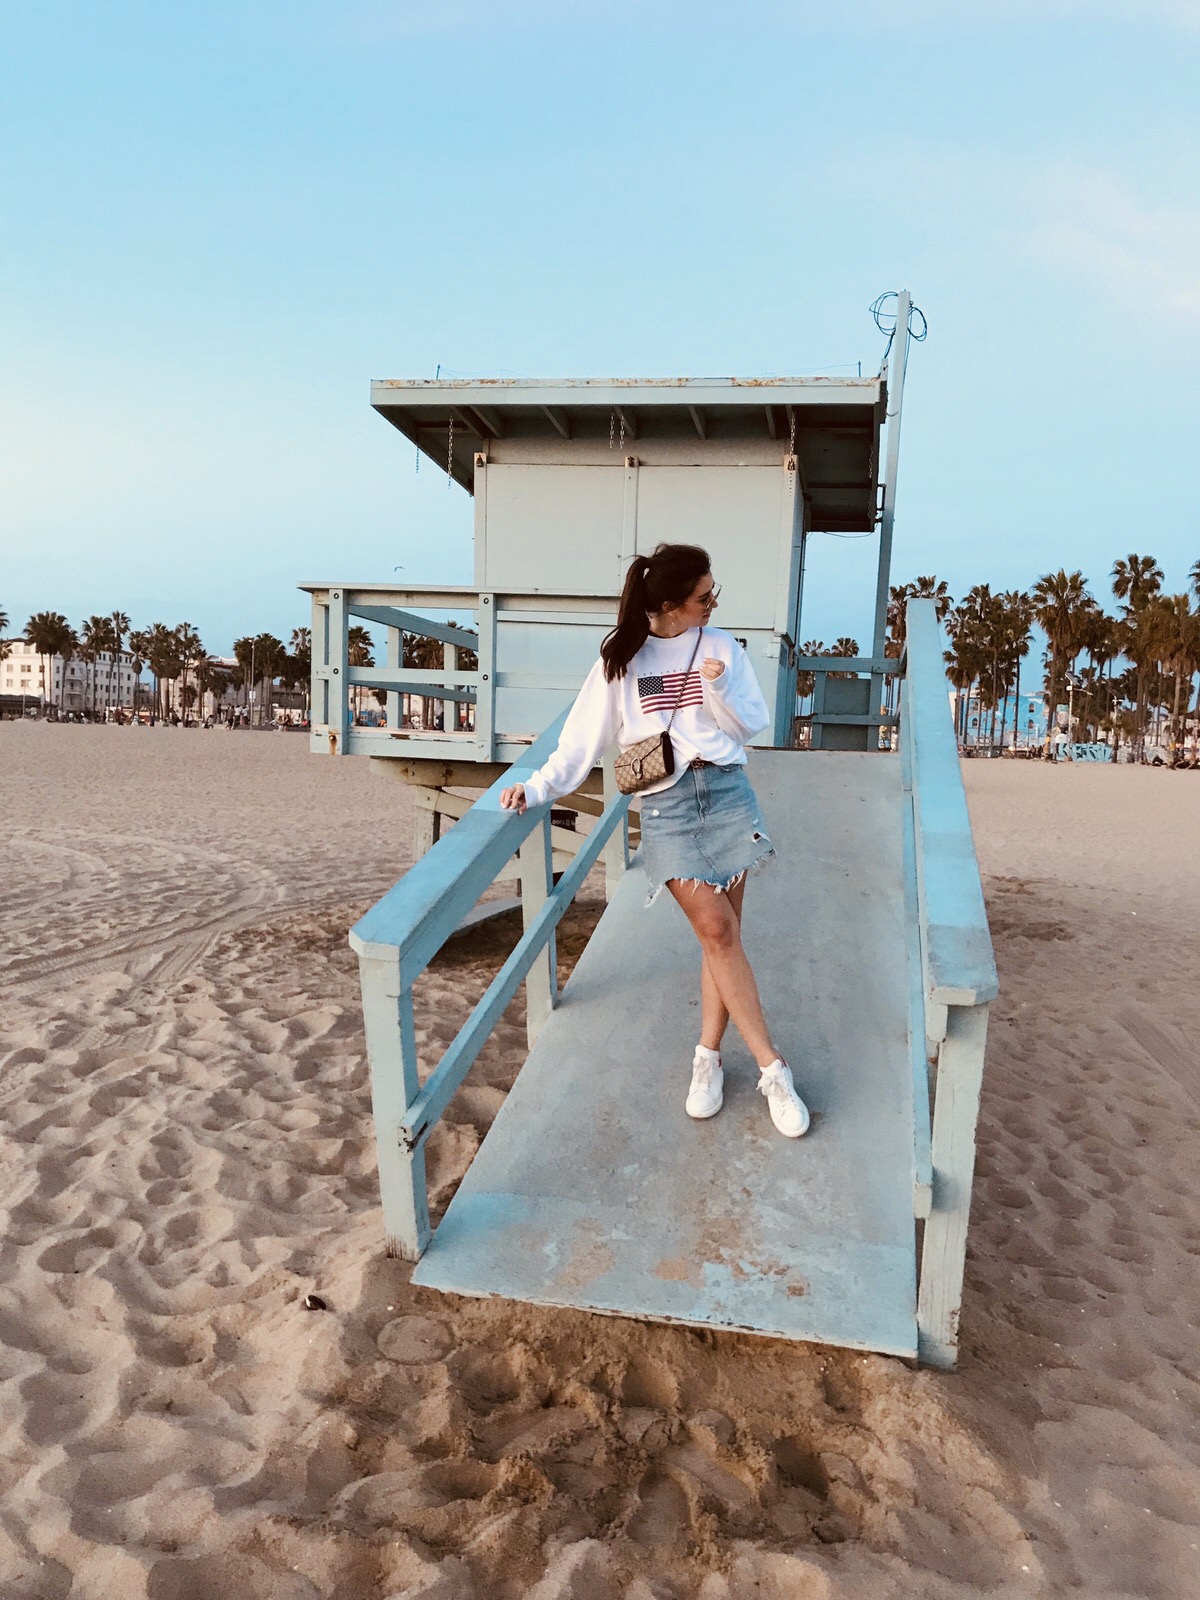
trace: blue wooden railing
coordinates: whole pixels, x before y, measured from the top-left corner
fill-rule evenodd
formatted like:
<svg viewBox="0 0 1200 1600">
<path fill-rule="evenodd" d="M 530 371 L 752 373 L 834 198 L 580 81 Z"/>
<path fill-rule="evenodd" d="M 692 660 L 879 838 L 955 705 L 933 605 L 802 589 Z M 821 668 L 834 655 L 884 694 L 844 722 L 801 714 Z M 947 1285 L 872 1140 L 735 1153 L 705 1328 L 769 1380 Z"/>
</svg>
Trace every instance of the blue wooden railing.
<svg viewBox="0 0 1200 1600">
<path fill-rule="evenodd" d="M 351 930 L 350 941 L 359 958 L 381 1190 L 389 1253 L 416 1261 L 430 1240 L 424 1157 L 425 1142 L 521 983 L 527 987 L 527 1026 L 531 1045 L 556 1001 L 555 929 L 592 868 L 604 854 L 610 891 L 628 862 L 628 796 L 619 794 L 606 771 L 604 807 L 557 885 L 553 883 L 549 804 L 518 813 L 500 808 L 500 791 L 537 769 L 555 748 L 566 710 L 528 750 Z M 413 1004 L 413 984 L 482 895 L 507 870 L 515 855 L 519 860 L 524 926 L 521 938 L 423 1086 L 419 1079 Z"/>
<path fill-rule="evenodd" d="M 955 1361 L 989 1002 L 997 996 L 998 983 L 948 697 L 944 663 L 945 642 L 933 600 L 913 600 L 907 606 L 900 721 L 906 868 L 913 914 L 909 918 L 914 1124 L 915 1209 L 924 1221 L 917 1322 L 922 1361 L 952 1367 Z"/>
</svg>

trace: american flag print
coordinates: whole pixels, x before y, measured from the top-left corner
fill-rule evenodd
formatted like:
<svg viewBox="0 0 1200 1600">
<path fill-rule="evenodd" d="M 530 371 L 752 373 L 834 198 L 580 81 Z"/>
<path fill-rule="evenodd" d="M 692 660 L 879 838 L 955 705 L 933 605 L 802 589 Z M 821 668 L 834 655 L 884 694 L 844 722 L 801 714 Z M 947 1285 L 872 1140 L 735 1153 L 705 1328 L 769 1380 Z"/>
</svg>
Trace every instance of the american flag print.
<svg viewBox="0 0 1200 1600">
<path fill-rule="evenodd" d="M 703 693 L 701 675 L 697 669 L 686 672 L 677 672 L 660 675 L 638 676 L 638 691 L 641 708 L 644 713 L 673 710 L 678 702 L 679 707 L 703 704 Z"/>
</svg>

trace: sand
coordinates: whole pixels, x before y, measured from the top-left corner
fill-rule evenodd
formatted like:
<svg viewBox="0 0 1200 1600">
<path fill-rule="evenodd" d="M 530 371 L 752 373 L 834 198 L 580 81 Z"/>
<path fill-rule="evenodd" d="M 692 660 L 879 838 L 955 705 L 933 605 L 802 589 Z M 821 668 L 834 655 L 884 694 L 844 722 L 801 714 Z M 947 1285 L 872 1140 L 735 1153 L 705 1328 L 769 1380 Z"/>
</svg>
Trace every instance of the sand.
<svg viewBox="0 0 1200 1600">
<path fill-rule="evenodd" d="M 935 1374 L 886 1357 L 436 1296 L 410 1287 L 408 1266 L 383 1257 L 355 967 L 345 928 L 407 865 L 410 827 L 404 787 L 360 761 L 311 758 L 300 735 L 3 724 L 0 737 L 4 877 L 1 962 L 0 1593 L 4 1600 L 371 1600 L 414 1595 L 430 1600 L 823 1600 L 828 1597 L 1200 1596 L 1200 1442 L 1197 1438 L 1200 1211 L 1195 1182 L 1200 1022 L 1200 775 L 1135 769 L 968 762 L 965 771 L 1002 980 L 990 1033 L 958 1373 Z M 444 1206 L 521 1064 L 524 1017 L 515 1002 L 435 1138 L 429 1156 L 435 1214 Z M 494 927 L 450 948 L 423 980 L 419 1022 L 430 1053 L 450 1037 L 501 957 L 506 930 Z M 599 908 L 584 904 L 564 945 L 566 966 Z"/>
</svg>

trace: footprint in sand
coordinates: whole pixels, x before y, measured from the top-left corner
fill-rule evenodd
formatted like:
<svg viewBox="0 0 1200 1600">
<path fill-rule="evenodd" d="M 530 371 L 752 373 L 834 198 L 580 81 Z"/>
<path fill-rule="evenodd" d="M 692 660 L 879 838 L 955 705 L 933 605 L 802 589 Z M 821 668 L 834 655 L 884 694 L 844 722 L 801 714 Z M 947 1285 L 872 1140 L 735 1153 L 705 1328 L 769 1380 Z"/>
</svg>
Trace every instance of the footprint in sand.
<svg viewBox="0 0 1200 1600">
<path fill-rule="evenodd" d="M 448 1327 L 436 1319 L 418 1315 L 412 1315 L 394 1319 L 386 1324 L 377 1337 L 378 1348 L 386 1358 L 399 1363 L 413 1363 L 440 1360 L 453 1346 L 453 1337 Z"/>
</svg>

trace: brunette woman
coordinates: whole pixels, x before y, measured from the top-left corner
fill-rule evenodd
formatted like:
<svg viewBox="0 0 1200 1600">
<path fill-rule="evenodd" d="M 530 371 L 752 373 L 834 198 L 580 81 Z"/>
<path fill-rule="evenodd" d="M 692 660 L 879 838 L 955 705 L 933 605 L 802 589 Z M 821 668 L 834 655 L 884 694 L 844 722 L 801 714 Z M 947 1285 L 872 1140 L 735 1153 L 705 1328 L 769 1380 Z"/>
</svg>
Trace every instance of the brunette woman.
<svg viewBox="0 0 1200 1600">
<path fill-rule="evenodd" d="M 770 722 L 765 701 L 744 650 L 734 637 L 709 623 L 719 600 L 707 553 L 694 545 L 660 544 L 652 555 L 635 557 L 626 576 L 616 627 L 607 637 L 564 726 L 558 746 L 548 761 L 525 781 L 503 790 L 501 805 L 521 812 L 576 790 L 614 741 L 625 748 L 669 728 L 675 771 L 641 793 L 642 858 L 650 881 L 649 905 L 665 886 L 687 918 L 701 946 L 701 1029 L 684 1109 L 695 1119 L 714 1116 L 723 1105 L 722 1037 L 731 1016 L 760 1069 L 759 1086 L 778 1132 L 795 1139 L 807 1131 L 810 1116 L 794 1087 L 790 1069 L 772 1041 L 740 933 L 746 874 L 775 855 L 745 770 L 746 744 Z"/>
</svg>

